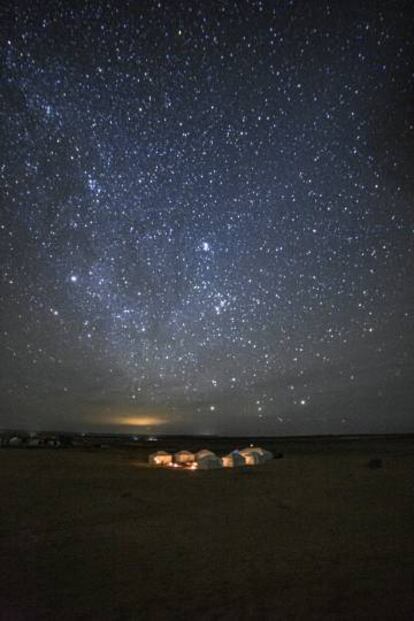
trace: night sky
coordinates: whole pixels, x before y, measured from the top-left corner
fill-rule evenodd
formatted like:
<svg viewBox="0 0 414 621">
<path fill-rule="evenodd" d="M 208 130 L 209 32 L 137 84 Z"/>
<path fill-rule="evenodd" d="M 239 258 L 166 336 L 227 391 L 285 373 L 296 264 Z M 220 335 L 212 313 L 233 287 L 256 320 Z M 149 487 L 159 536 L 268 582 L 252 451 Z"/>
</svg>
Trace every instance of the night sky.
<svg viewBox="0 0 414 621">
<path fill-rule="evenodd" d="M 413 431 L 413 192 L 414 168 L 413 59 L 410 2 L 227 1 L 78 2 L 16 0 L 1 10 L 0 170 L 1 374 L 0 427 L 140 433 L 287 434 Z"/>
</svg>

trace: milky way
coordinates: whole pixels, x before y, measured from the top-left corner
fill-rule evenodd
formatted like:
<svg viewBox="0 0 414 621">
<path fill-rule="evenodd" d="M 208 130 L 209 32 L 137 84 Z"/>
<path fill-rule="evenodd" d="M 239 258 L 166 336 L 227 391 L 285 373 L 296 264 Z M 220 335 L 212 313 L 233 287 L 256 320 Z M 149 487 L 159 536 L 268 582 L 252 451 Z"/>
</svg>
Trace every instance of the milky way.
<svg viewBox="0 0 414 621">
<path fill-rule="evenodd" d="M 17 2 L 2 12 L 1 151 L 1 393 L 0 426 L 32 428 L 259 434 L 413 431 L 412 402 L 413 157 L 414 117 L 409 101 L 413 85 L 409 2 L 226 2 Z"/>
</svg>

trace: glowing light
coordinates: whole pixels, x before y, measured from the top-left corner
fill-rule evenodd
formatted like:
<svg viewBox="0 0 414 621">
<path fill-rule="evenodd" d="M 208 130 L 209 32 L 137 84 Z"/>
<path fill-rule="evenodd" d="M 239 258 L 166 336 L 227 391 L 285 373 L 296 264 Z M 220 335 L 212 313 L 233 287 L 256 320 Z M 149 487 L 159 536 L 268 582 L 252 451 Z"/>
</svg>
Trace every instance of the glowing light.
<svg viewBox="0 0 414 621">
<path fill-rule="evenodd" d="M 135 416 L 118 417 L 113 419 L 113 423 L 128 426 L 143 427 L 150 426 L 159 426 L 164 424 L 169 421 L 165 419 L 155 415 L 154 416 L 150 415 L 139 415 Z"/>
</svg>

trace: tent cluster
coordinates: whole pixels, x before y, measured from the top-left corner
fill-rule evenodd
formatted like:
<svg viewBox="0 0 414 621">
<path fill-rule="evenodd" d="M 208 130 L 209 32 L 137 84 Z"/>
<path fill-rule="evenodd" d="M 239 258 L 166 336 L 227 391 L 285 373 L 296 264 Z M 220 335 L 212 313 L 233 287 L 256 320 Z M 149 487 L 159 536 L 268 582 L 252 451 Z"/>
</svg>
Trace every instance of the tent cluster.
<svg viewBox="0 0 414 621">
<path fill-rule="evenodd" d="M 0 438 L 0 446 L 5 447 L 12 447 L 27 448 L 42 447 L 57 448 L 61 447 L 62 443 L 58 437 L 52 436 L 41 436 L 41 437 L 34 433 L 30 433 L 29 435 L 6 435 Z"/>
<path fill-rule="evenodd" d="M 149 455 L 149 464 L 153 466 L 159 466 L 192 469 L 215 469 L 224 467 L 228 468 L 244 466 L 252 466 L 267 462 L 273 459 L 273 454 L 265 449 L 258 447 L 249 447 L 239 451 L 235 450 L 221 458 L 211 451 L 206 449 L 201 450 L 196 453 L 184 450 L 174 454 L 168 453 L 164 451 L 158 451 Z"/>
</svg>

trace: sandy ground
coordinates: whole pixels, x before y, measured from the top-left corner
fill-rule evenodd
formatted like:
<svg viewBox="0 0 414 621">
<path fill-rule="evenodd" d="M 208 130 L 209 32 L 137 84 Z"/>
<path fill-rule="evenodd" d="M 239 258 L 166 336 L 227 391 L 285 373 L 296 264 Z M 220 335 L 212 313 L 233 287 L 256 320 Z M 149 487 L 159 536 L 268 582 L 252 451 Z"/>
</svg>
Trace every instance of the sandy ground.
<svg viewBox="0 0 414 621">
<path fill-rule="evenodd" d="M 414 442 L 392 440 L 378 445 L 362 442 L 325 449 L 315 444 L 281 447 L 285 457 L 255 468 L 202 472 L 151 469 L 143 464 L 147 453 L 138 449 L 114 449 L 98 450 L 0 449 L 0 620 L 23 621 L 42 619 L 77 620 L 190 619 L 194 614 L 200 619 L 414 619 Z M 383 458 L 383 468 L 371 470 L 366 464 L 372 456 Z"/>
</svg>

